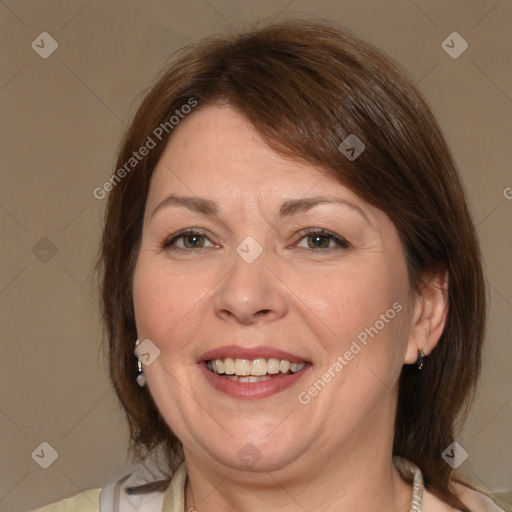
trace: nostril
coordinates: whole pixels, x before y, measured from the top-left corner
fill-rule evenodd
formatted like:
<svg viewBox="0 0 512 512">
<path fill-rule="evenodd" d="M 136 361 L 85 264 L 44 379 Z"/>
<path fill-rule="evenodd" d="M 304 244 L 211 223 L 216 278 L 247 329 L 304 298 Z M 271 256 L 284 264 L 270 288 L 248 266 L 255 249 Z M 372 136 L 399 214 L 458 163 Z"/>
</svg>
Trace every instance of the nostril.
<svg viewBox="0 0 512 512">
<path fill-rule="evenodd" d="M 265 310 L 261 310 L 255 313 L 255 316 L 262 316 L 266 315 L 272 311 L 268 309 Z"/>
</svg>

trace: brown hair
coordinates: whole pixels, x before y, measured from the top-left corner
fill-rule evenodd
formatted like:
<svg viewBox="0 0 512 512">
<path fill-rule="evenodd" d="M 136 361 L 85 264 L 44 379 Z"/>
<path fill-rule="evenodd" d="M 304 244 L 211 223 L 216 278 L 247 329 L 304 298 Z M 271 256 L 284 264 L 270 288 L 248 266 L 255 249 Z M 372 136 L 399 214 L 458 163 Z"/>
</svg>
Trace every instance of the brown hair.
<svg viewBox="0 0 512 512">
<path fill-rule="evenodd" d="M 102 308 L 109 344 L 110 377 L 127 416 L 131 432 L 131 450 L 137 459 L 161 446 L 165 451 L 171 471 L 182 458 L 181 444 L 164 421 L 147 389 L 136 385 L 136 360 L 133 353 L 136 336 L 132 290 L 133 272 L 141 236 L 145 206 L 151 175 L 173 130 L 168 121 L 184 105 L 195 100 L 199 108 L 217 102 L 233 105 L 250 121 L 270 147 L 284 155 L 323 167 L 365 200 L 385 212 L 395 224 L 404 247 L 412 289 L 418 290 L 425 272 L 446 268 L 449 274 L 449 309 L 446 326 L 439 342 L 420 373 L 404 365 L 400 380 L 393 454 L 407 458 L 421 467 L 427 487 L 453 506 L 464 507 L 449 487 L 451 469 L 440 456 L 454 438 L 454 431 L 465 416 L 474 391 L 479 372 L 486 311 L 486 297 L 478 241 L 465 196 L 453 159 L 431 110 L 409 78 L 392 61 L 375 48 L 331 24 L 297 20 L 292 22 L 266 24 L 245 32 L 202 40 L 177 57 L 143 99 L 120 148 L 116 169 L 122 168 L 151 137 L 157 145 L 113 186 L 109 195 L 99 259 L 102 276 Z M 356 135 L 367 147 L 358 158 L 350 162 L 337 147 L 350 134 Z M 156 127 L 166 126 L 160 141 L 155 135 Z"/>
</svg>

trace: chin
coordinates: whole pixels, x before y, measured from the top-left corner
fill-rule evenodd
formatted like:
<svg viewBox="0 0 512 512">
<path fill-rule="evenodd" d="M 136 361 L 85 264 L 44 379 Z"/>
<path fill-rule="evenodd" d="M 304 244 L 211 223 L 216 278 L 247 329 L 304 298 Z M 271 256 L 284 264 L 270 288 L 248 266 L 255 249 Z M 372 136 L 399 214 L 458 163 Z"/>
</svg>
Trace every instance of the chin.
<svg viewBox="0 0 512 512">
<path fill-rule="evenodd" d="M 261 473 L 274 472 L 286 467 L 293 461 L 295 454 L 288 452 L 284 454 L 282 449 L 276 452 L 275 447 L 260 449 L 249 440 L 237 452 L 226 454 L 225 450 L 220 449 L 209 454 L 215 461 L 232 470 L 243 472 L 256 473 Z"/>
<path fill-rule="evenodd" d="M 278 471 L 293 462 L 304 450 L 293 441 L 294 437 L 289 436 L 262 440 L 255 435 L 250 437 L 246 434 L 251 431 L 247 429 L 237 432 L 218 443 L 212 444 L 211 438 L 204 440 L 203 446 L 215 462 L 236 471 L 263 472 Z"/>
</svg>

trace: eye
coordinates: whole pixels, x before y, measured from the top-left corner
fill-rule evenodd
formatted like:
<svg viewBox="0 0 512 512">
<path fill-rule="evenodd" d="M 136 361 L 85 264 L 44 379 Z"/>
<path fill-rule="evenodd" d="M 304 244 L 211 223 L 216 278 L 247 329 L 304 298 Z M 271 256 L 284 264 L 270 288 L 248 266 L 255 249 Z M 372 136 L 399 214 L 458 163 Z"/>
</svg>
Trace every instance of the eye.
<svg viewBox="0 0 512 512">
<path fill-rule="evenodd" d="M 206 233 L 197 229 L 187 229 L 179 232 L 166 239 L 162 244 L 162 248 L 183 251 L 194 249 L 202 249 L 210 246 L 214 247 L 217 246 L 209 240 Z M 298 242 L 297 246 L 315 251 L 336 249 L 336 245 L 340 248 L 347 249 L 350 245 L 345 239 L 323 229 L 302 230 L 299 234 L 301 236 L 300 241 L 307 240 L 307 246 L 302 245 Z M 210 245 L 206 245 L 207 241 Z"/>
<path fill-rule="evenodd" d="M 205 248 L 205 242 L 209 241 L 205 233 L 196 229 L 187 229 L 179 232 L 166 239 L 162 245 L 162 249 L 169 249 L 173 247 L 177 250 L 184 250 Z M 181 240 L 183 244 L 176 243 Z"/>
<path fill-rule="evenodd" d="M 314 229 L 316 230 L 303 231 L 299 234 L 303 236 L 300 240 L 307 239 L 307 249 L 315 250 L 322 249 L 335 249 L 335 246 L 330 245 L 332 242 L 342 248 L 347 249 L 350 244 L 344 239 L 324 229 Z"/>
</svg>

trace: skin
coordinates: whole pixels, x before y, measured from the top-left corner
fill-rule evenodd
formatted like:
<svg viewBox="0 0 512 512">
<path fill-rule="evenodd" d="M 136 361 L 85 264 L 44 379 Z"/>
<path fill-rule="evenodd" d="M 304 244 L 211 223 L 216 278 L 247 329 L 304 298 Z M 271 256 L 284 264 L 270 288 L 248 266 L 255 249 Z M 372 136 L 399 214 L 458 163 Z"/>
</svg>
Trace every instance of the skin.
<svg viewBox="0 0 512 512">
<path fill-rule="evenodd" d="M 189 478 L 186 491 L 186 506 L 201 511 L 322 510 L 409 511 L 412 488 L 402 480 L 392 463 L 392 444 L 398 380 L 403 364 L 414 364 L 419 347 L 429 354 L 442 334 L 446 315 L 446 275 L 425 276 L 431 285 L 414 294 L 410 288 L 405 259 L 396 228 L 387 215 L 364 201 L 322 169 L 283 158 L 266 145 L 245 118 L 228 105 L 203 107 L 186 118 L 175 130 L 153 174 L 146 208 L 141 247 L 134 275 L 134 300 L 139 340 L 148 338 L 160 349 L 160 356 L 144 369 L 151 394 L 168 425 L 183 443 Z M 265 399 L 239 400 L 220 393 L 209 384 L 196 363 L 206 351 L 227 345 L 255 346 L 266 345 L 299 355 L 313 364 L 311 370 L 292 387 Z M 396 302 L 403 307 L 307 405 L 301 404 L 296 397 L 314 384 L 347 351 L 358 334 L 374 324 Z M 218 215 L 209 216 L 177 206 L 156 207 L 170 194 L 207 198 L 218 203 Z M 330 194 L 352 205 L 325 203 L 280 220 L 277 214 L 283 201 Z M 248 235 L 255 239 L 264 252 L 250 265 L 235 250 Z M 261 458 L 249 469 L 236 454 L 248 443 L 255 445 Z M 164 240 L 186 227 L 206 231 L 206 237 L 185 236 L 163 249 Z M 347 249 L 328 237 L 315 237 L 315 231 L 323 228 L 349 242 Z M 313 227 L 309 236 L 299 231 Z"/>
</svg>

